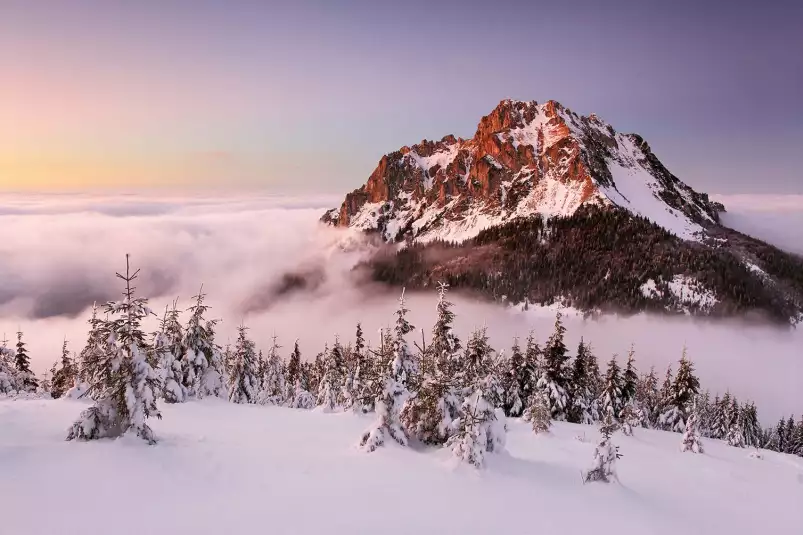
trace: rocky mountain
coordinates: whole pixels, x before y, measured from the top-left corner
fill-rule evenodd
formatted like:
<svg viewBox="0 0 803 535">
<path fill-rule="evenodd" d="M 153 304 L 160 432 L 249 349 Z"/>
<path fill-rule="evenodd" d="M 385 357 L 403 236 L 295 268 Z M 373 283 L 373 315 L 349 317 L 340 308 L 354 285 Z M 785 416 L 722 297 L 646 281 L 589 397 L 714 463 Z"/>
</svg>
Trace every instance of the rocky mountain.
<svg viewBox="0 0 803 535">
<path fill-rule="evenodd" d="M 323 214 L 322 222 L 359 229 L 379 236 L 383 242 L 405 244 L 377 257 L 370 266 L 375 279 L 422 288 L 442 279 L 453 285 L 478 290 L 494 298 L 526 304 L 560 301 L 587 310 L 638 311 L 648 309 L 711 315 L 757 313 L 785 322 L 800 321 L 803 298 L 803 263 L 800 258 L 722 226 L 718 217 L 724 207 L 688 186 L 666 169 L 639 135 L 620 133 L 595 115 L 582 116 L 554 101 L 543 103 L 503 100 L 491 113 L 480 120 L 475 136 L 467 140 L 448 135 L 439 141 L 427 141 L 384 155 L 364 186 L 348 194 L 340 207 Z"/>
</svg>

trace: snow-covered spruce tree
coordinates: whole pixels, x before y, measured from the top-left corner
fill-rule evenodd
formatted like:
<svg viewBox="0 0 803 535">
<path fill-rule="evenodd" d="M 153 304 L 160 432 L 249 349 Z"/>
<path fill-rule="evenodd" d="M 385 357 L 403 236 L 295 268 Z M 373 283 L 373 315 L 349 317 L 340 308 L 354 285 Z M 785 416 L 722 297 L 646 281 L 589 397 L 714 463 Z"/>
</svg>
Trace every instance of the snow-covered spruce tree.
<svg viewBox="0 0 803 535">
<path fill-rule="evenodd" d="M 329 353 L 328 343 L 326 343 L 323 351 L 317 354 L 314 360 L 309 367 L 309 391 L 315 394 L 317 404 L 317 394 L 321 386 L 321 381 L 324 375 L 325 369 L 325 360 Z"/>
<path fill-rule="evenodd" d="M 668 365 L 663 383 L 659 392 L 657 412 L 656 428 L 666 430 L 671 430 L 665 426 L 663 419 L 664 413 L 673 406 L 673 401 L 674 397 L 673 392 L 673 385 L 674 379 L 671 365 Z"/>
<path fill-rule="evenodd" d="M 51 380 L 50 391 L 51 395 L 54 399 L 62 397 L 69 389 L 73 387 L 77 378 L 77 373 L 76 364 L 70 354 L 68 347 L 68 341 L 65 339 L 63 343 L 61 361 L 53 366 Z"/>
<path fill-rule="evenodd" d="M 284 403 L 285 385 L 285 372 L 283 363 L 279 353 L 280 346 L 277 341 L 277 335 L 272 336 L 272 342 L 265 362 L 261 384 L 262 388 L 258 400 L 262 404 L 267 404 L 280 405 Z"/>
<path fill-rule="evenodd" d="M 518 338 L 515 338 L 511 349 L 510 357 L 503 360 L 504 370 L 503 380 L 504 402 L 503 406 L 506 416 L 511 417 L 520 417 L 523 413 L 527 396 L 526 392 L 529 372 L 528 372 L 524 356 L 519 345 Z"/>
<path fill-rule="evenodd" d="M 333 412 L 341 408 L 344 400 L 345 366 L 343 348 L 337 336 L 332 348 L 328 350 L 324 363 L 324 371 L 318 388 L 317 403 L 324 412 Z"/>
<path fill-rule="evenodd" d="M 739 423 L 743 433 L 744 444 L 748 447 L 760 447 L 762 443 L 761 428 L 758 419 L 756 405 L 752 402 L 747 402 L 741 406 L 738 417 Z"/>
<path fill-rule="evenodd" d="M 537 390 L 537 385 L 539 380 L 543 374 L 543 368 L 542 364 L 543 356 L 542 351 L 535 338 L 535 334 L 532 330 L 528 336 L 524 354 L 525 366 L 524 381 L 522 385 L 522 398 L 525 404 L 525 409 L 531 398 Z"/>
<path fill-rule="evenodd" d="M 487 376 L 494 363 L 495 353 L 490 346 L 486 328 L 475 329 L 471 334 L 466 344 L 459 377 L 457 378 L 459 387 L 463 396 L 471 395 L 475 391 L 476 385 L 481 379 Z"/>
<path fill-rule="evenodd" d="M 624 405 L 630 402 L 636 402 L 636 397 L 638 381 L 638 376 L 635 364 L 635 349 L 632 344 L 628 352 L 626 367 L 623 374 L 622 395 L 622 401 Z"/>
<path fill-rule="evenodd" d="M 725 436 L 726 442 L 731 446 L 743 448 L 745 447 L 744 434 L 739 417 L 740 410 L 738 400 L 734 397 L 730 397 L 730 405 L 726 411 L 726 420 L 728 424 L 728 429 Z"/>
<path fill-rule="evenodd" d="M 356 327 L 355 342 L 352 351 L 352 357 L 354 361 L 354 368 L 352 384 L 352 388 L 354 395 L 354 399 L 353 410 L 364 413 L 374 410 L 374 398 L 372 397 L 373 383 L 375 380 L 371 361 L 368 356 L 364 335 L 361 324 L 359 322 Z"/>
<path fill-rule="evenodd" d="M 17 334 L 16 352 L 14 361 L 17 374 L 18 390 L 26 392 L 35 392 L 39 386 L 39 382 L 35 375 L 30 368 L 30 359 L 27 353 L 27 348 L 25 342 L 23 342 L 23 334 L 20 330 Z"/>
<path fill-rule="evenodd" d="M 447 443 L 456 458 L 477 468 L 485 466 L 485 453 L 498 453 L 504 450 L 506 439 L 506 428 L 503 421 L 504 415 L 501 410 L 496 410 L 485 394 L 497 388 L 496 379 L 490 375 L 478 383 L 476 391 L 468 397 L 462 404 L 459 418 L 454 423 L 454 431 Z"/>
<path fill-rule="evenodd" d="M 242 325 L 238 329 L 238 337 L 232 353 L 231 372 L 229 378 L 228 390 L 229 400 L 234 403 L 245 404 L 256 403 L 259 392 L 259 379 L 257 375 L 257 356 L 254 342 L 247 337 L 248 328 Z"/>
<path fill-rule="evenodd" d="M 286 367 L 285 378 L 285 403 L 289 406 L 294 406 L 294 394 L 296 387 L 296 381 L 300 379 L 302 370 L 301 365 L 301 356 L 298 339 L 296 339 L 294 343 L 294 347 L 291 353 Z"/>
<path fill-rule="evenodd" d="M 86 440 L 120 436 L 131 431 L 152 445 L 157 441 L 146 420 L 152 416 L 162 418 L 155 403 L 161 386 L 158 373 L 154 366 L 152 347 L 147 342 L 141 327 L 142 320 L 152 313 L 148 307 L 146 298 L 136 297 L 131 283 L 137 279 L 139 270 L 131 274 L 129 258 L 126 254 L 126 275 L 117 273 L 117 277 L 126 283 L 122 301 L 107 303 L 104 308 L 108 318 L 98 326 L 98 335 L 104 338 L 86 363 L 86 374 L 89 385 L 87 393 L 95 402 L 92 407 L 84 411 L 70 429 L 67 440 Z"/>
<path fill-rule="evenodd" d="M 209 396 L 214 397 L 226 397 L 227 369 L 227 360 L 215 342 L 215 329 L 219 320 L 206 320 L 204 316 L 210 308 L 203 303 L 206 297 L 202 285 L 199 294 L 193 297 L 195 304 L 188 309 L 190 316 L 184 332 L 183 346 L 185 350 L 183 386 L 188 396 L 201 398 Z M 231 363 L 235 362 L 234 353 L 230 351 Z"/>
<path fill-rule="evenodd" d="M 570 377 L 567 365 L 569 358 L 567 349 L 564 342 L 565 328 L 562 323 L 562 315 L 559 310 L 556 316 L 554 331 L 543 350 L 543 372 L 537 384 L 537 388 L 546 392 L 549 401 L 552 418 L 556 420 L 565 420 L 569 406 L 569 381 Z"/>
<path fill-rule="evenodd" d="M 618 480 L 616 475 L 615 464 L 621 457 L 618 446 L 614 446 L 611 441 L 612 436 L 618 428 L 618 424 L 614 420 L 612 412 L 610 410 L 606 415 L 600 426 L 601 439 L 595 450 L 592 468 L 584 474 L 584 482 L 592 482 L 596 481 L 608 483 L 612 480 Z"/>
<path fill-rule="evenodd" d="M 440 445 L 445 444 L 452 433 L 452 424 L 460 412 L 460 403 L 454 382 L 456 366 L 455 362 L 462 345 L 452 330 L 454 315 L 451 309 L 452 303 L 446 299 L 447 285 L 440 283 L 439 288 L 439 296 L 437 308 L 437 319 L 433 328 L 431 343 L 427 346 L 424 360 L 426 364 L 418 394 L 409 400 L 402 410 L 401 420 L 407 432 L 416 437 L 424 443 Z"/>
<path fill-rule="evenodd" d="M 711 438 L 721 439 L 725 439 L 731 424 L 729 412 L 731 405 L 731 396 L 728 390 L 721 399 L 717 396 L 714 402 L 711 429 Z"/>
<path fill-rule="evenodd" d="M 623 434 L 626 436 L 633 436 L 633 427 L 641 427 L 645 420 L 642 410 L 638 407 L 635 400 L 632 400 L 625 403 L 620 412 L 619 416 L 619 420 Z"/>
<path fill-rule="evenodd" d="M 642 376 L 638 384 L 636 398 L 639 406 L 643 409 L 645 416 L 645 423 L 644 427 L 649 427 L 654 428 L 658 426 L 658 422 L 660 415 L 660 395 L 658 387 L 658 381 L 654 367 L 651 367 L 650 372 Z"/>
<path fill-rule="evenodd" d="M 535 393 L 533 401 L 528 410 L 528 419 L 531 423 L 534 432 L 537 434 L 547 433 L 551 427 L 551 413 L 549 403 L 549 399 L 544 391 Z"/>
<path fill-rule="evenodd" d="M 685 422 L 692 403 L 699 391 L 699 380 L 694 374 L 692 363 L 688 359 L 686 353 L 686 348 L 684 347 L 677 374 L 671 388 L 671 393 L 668 405 L 664 410 L 660 418 L 660 422 L 663 429 L 676 432 L 683 432 L 685 428 Z"/>
<path fill-rule="evenodd" d="M 414 358 L 409 349 L 406 337 L 414 328 L 406 319 L 407 310 L 405 304 L 403 291 L 396 314 L 395 336 L 392 343 L 393 351 L 392 359 L 380 378 L 382 389 L 375 401 L 376 413 L 376 420 L 372 425 L 363 435 L 360 442 L 360 447 L 367 451 L 372 452 L 384 444 L 387 437 L 391 438 L 401 445 L 406 447 L 408 439 L 401 423 L 400 412 L 410 396 L 409 384 L 414 380 L 417 366 Z"/>
<path fill-rule="evenodd" d="M 187 400 L 187 391 L 183 383 L 184 374 L 183 365 L 186 354 L 183 330 L 179 318 L 179 312 L 177 308 L 177 301 L 173 301 L 172 309 L 166 307 L 164 315 L 160 322 L 160 330 L 154 334 L 153 348 L 156 354 L 162 386 L 161 396 L 168 403 L 181 403 Z"/>
<path fill-rule="evenodd" d="M 709 391 L 705 390 L 702 394 L 698 394 L 692 403 L 696 410 L 698 422 L 698 431 L 702 437 L 711 438 L 711 427 L 713 416 L 713 408 Z"/>
<path fill-rule="evenodd" d="M 309 373 L 310 363 L 302 363 L 298 340 L 296 340 L 287 368 L 287 387 L 288 395 L 285 403 L 289 408 L 308 409 L 314 409 L 316 402 L 315 396 L 310 392 L 309 381 Z"/>
<path fill-rule="evenodd" d="M 572 368 L 571 393 L 571 405 L 568 414 L 568 420 L 573 423 L 590 424 L 597 418 L 598 404 L 593 391 L 592 379 L 589 372 L 590 360 L 595 358 L 582 338 L 581 339 Z"/>
<path fill-rule="evenodd" d="M 17 374 L 14 365 L 14 352 L 9 349 L 7 345 L 8 341 L 4 338 L 0 344 L 0 394 L 9 394 L 17 390 Z"/>
<path fill-rule="evenodd" d="M 700 437 L 699 426 L 699 417 L 697 409 L 692 409 L 687 419 L 684 433 L 681 445 L 681 452 L 703 453 L 704 451 Z"/>
<path fill-rule="evenodd" d="M 602 395 L 599 402 L 603 414 L 611 413 L 614 418 L 618 418 L 623 405 L 622 390 L 623 385 L 621 372 L 616 359 L 618 356 L 614 355 L 609 362 L 607 368 Z"/>
</svg>

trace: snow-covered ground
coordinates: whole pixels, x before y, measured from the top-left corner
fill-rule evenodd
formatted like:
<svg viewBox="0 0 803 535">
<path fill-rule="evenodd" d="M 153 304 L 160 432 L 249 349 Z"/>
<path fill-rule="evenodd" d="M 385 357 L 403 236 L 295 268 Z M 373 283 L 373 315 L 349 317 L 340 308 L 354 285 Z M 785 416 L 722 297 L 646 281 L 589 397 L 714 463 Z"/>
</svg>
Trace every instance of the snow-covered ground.
<svg viewBox="0 0 803 535">
<path fill-rule="evenodd" d="M 535 436 L 524 422 L 510 421 L 507 455 L 490 456 L 486 470 L 455 466 L 447 450 L 415 450 L 391 446 L 367 455 L 354 447 L 370 417 L 258 406 L 240 406 L 214 400 L 162 407 L 164 420 L 151 423 L 161 442 L 153 447 L 134 437 L 90 443 L 64 442 L 67 429 L 85 404 L 74 400 L 3 400 L 0 409 L 0 534 L 17 535 L 237 534 L 246 533 L 297 534 L 384 534 L 591 534 L 803 534 L 803 459 L 764 451 L 762 460 L 749 457 L 750 450 L 732 448 L 719 441 L 704 440 L 705 455 L 679 452 L 680 434 L 636 429 L 634 437 L 614 436 L 623 456 L 618 465 L 620 484 L 581 483 L 581 471 L 589 466 L 598 434 L 595 427 L 556 423 L 550 436 Z"/>
</svg>

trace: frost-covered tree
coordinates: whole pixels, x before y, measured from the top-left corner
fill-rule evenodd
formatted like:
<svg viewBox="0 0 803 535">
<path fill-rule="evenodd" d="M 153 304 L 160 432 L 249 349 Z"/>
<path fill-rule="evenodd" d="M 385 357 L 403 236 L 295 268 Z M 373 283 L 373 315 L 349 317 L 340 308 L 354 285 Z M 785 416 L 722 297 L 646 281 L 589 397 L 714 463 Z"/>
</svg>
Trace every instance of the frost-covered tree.
<svg viewBox="0 0 803 535">
<path fill-rule="evenodd" d="M 402 422 L 406 430 L 424 443 L 433 444 L 445 444 L 452 433 L 452 423 L 460 414 L 460 403 L 454 379 L 457 368 L 456 361 L 462 345 L 453 331 L 454 314 L 450 308 L 454 305 L 446 299 L 447 285 L 440 283 L 437 310 L 437 319 L 433 328 L 431 343 L 425 350 L 426 354 L 424 358 L 425 366 L 420 387 L 415 397 L 411 398 L 402 411 Z"/>
<path fill-rule="evenodd" d="M 280 405 L 284 403 L 285 387 L 285 372 L 283 363 L 279 353 L 280 346 L 277 341 L 277 336 L 273 335 L 272 342 L 267 357 L 264 362 L 261 379 L 261 390 L 258 397 L 258 402 L 262 404 L 267 404 Z"/>
<path fill-rule="evenodd" d="M 332 412 L 342 407 L 344 401 L 345 367 L 343 348 L 337 336 L 335 342 L 327 354 L 324 363 L 324 371 L 319 386 L 317 400 L 317 404 L 321 407 L 324 412 Z"/>
<path fill-rule="evenodd" d="M 14 366 L 14 352 L 7 347 L 7 341 L 4 335 L 2 342 L 0 342 L 0 394 L 7 394 L 11 393 L 17 389 L 17 377 L 16 370 Z"/>
<path fill-rule="evenodd" d="M 363 435 L 360 442 L 360 447 L 369 452 L 374 451 L 385 443 L 387 436 L 403 446 L 407 446 L 408 439 L 401 422 L 401 411 L 410 396 L 409 383 L 414 380 L 416 372 L 416 362 L 408 347 L 406 336 L 415 329 L 406 319 L 406 310 L 403 291 L 399 302 L 399 307 L 396 314 L 397 318 L 394 338 L 392 344 L 392 358 L 380 378 L 382 389 L 375 400 L 376 414 L 376 420 L 372 425 Z M 385 362 L 384 355 L 380 360 Z"/>
<path fill-rule="evenodd" d="M 618 446 L 612 444 L 611 437 L 618 427 L 610 410 L 606 415 L 600 426 L 601 439 L 595 450 L 592 468 L 584 474 L 584 482 L 593 482 L 597 481 L 607 483 L 613 480 L 618 480 L 616 473 L 616 463 L 621 457 Z"/>
<path fill-rule="evenodd" d="M 183 345 L 185 349 L 183 385 L 188 396 L 202 397 L 226 397 L 226 374 L 227 360 L 215 342 L 215 329 L 219 320 L 206 320 L 204 316 L 210 308 L 203 303 L 207 295 L 203 293 L 203 285 L 198 294 L 192 298 L 196 303 L 188 309 L 190 316 L 184 334 Z M 230 350 L 231 363 L 235 363 L 234 354 Z"/>
<path fill-rule="evenodd" d="M 633 436 L 633 428 L 642 426 L 645 419 L 641 409 L 637 405 L 635 400 L 632 400 L 625 403 L 620 412 L 619 419 L 622 431 L 625 436 Z"/>
<path fill-rule="evenodd" d="M 167 403 L 181 403 L 187 400 L 187 390 L 183 384 L 184 372 L 183 365 L 186 355 L 186 348 L 184 344 L 184 334 L 179 318 L 179 313 L 176 300 L 171 309 L 167 307 L 160 323 L 160 329 L 154 336 L 154 350 L 156 354 L 162 385 L 162 396 Z"/>
<path fill-rule="evenodd" d="M 465 394 L 473 393 L 477 383 L 488 374 L 494 363 L 495 352 L 490 346 L 486 328 L 481 328 L 473 331 L 470 336 L 466 344 L 463 359 L 463 364 L 459 381 L 460 386 Z"/>
<path fill-rule="evenodd" d="M 542 361 L 542 351 L 536 340 L 534 332 L 531 331 L 527 339 L 524 353 L 525 369 L 522 387 L 522 398 L 525 403 L 525 409 L 531 398 L 537 392 L 537 385 L 539 380 L 543 374 Z"/>
<path fill-rule="evenodd" d="M 692 403 L 697 415 L 698 422 L 697 422 L 699 434 L 703 437 L 711 438 L 711 426 L 713 415 L 713 408 L 709 391 L 705 390 L 702 394 L 697 395 Z"/>
<path fill-rule="evenodd" d="M 658 422 L 660 415 L 661 402 L 660 401 L 660 392 L 658 386 L 658 379 L 655 373 L 654 367 L 651 367 L 650 372 L 640 378 L 637 388 L 636 400 L 639 406 L 644 410 L 646 427 L 650 427 L 654 428 L 658 426 Z"/>
<path fill-rule="evenodd" d="M 628 352 L 626 367 L 623 374 L 622 395 L 622 400 L 623 404 L 627 404 L 632 401 L 636 402 L 636 397 L 638 385 L 638 376 L 635 364 L 635 348 L 632 344 Z"/>
<path fill-rule="evenodd" d="M 696 410 L 692 409 L 686 422 L 686 426 L 681 444 L 681 452 L 703 453 L 704 452 L 700 436 L 698 424 L 699 416 Z"/>
<path fill-rule="evenodd" d="M 568 420 L 573 423 L 591 424 L 595 419 L 598 412 L 597 402 L 592 389 L 591 378 L 589 372 L 589 366 L 590 358 L 593 358 L 589 348 L 581 338 L 572 368 L 571 383 L 572 391 L 570 396 L 571 402 L 571 406 L 568 412 Z"/>
<path fill-rule="evenodd" d="M 301 356 L 298 339 L 296 339 L 294 343 L 294 348 L 290 355 L 286 368 L 285 377 L 286 381 L 285 388 L 285 398 L 287 406 L 293 406 L 294 402 L 293 400 L 296 387 L 296 381 L 301 378 L 302 368 Z"/>
<path fill-rule="evenodd" d="M 660 418 L 661 427 L 666 430 L 682 433 L 685 429 L 685 421 L 693 401 L 699 392 L 699 381 L 694 374 L 692 363 L 688 360 L 685 347 L 684 347 L 677 374 L 670 390 L 670 395 Z"/>
<path fill-rule="evenodd" d="M 527 392 L 530 372 L 527 368 L 525 357 L 519 345 L 518 338 L 515 338 L 511 349 L 510 356 L 502 360 L 503 374 L 502 382 L 504 395 L 504 399 L 503 406 L 506 416 L 513 417 L 519 417 L 523 414 L 528 396 Z"/>
<path fill-rule="evenodd" d="M 153 352 L 141 327 L 142 320 L 152 314 L 145 298 L 135 297 L 135 288 L 131 285 L 138 277 L 139 270 L 131 274 L 128 254 L 126 257 L 126 275 L 117 273 L 117 277 L 126 283 L 122 301 L 108 303 L 104 306 L 107 317 L 98 327 L 99 344 L 85 364 L 89 396 L 96 401 L 93 406 L 83 412 L 70 429 L 67 439 L 86 440 L 120 436 L 131 431 L 151 444 L 157 442 L 147 421 L 150 416 L 162 418 L 156 406 L 156 399 L 160 389 L 159 375 L 154 365 Z"/>
<path fill-rule="evenodd" d="M 461 407 L 460 417 L 454 422 L 454 432 L 447 444 L 451 449 L 454 456 L 461 461 L 479 468 L 484 466 L 486 453 L 498 453 L 504 450 L 506 439 L 506 428 L 504 420 L 504 412 L 500 409 L 495 409 L 485 394 L 495 388 L 494 379 L 480 381 L 475 392 L 466 398 Z"/>
<path fill-rule="evenodd" d="M 316 399 L 314 395 L 310 392 L 309 379 L 309 363 L 302 363 L 298 340 L 296 340 L 287 368 L 287 390 L 288 392 L 286 404 L 288 407 L 302 409 L 311 409 L 315 407 Z"/>
<path fill-rule="evenodd" d="M 53 399 L 62 397 L 69 389 L 73 387 L 77 377 L 77 371 L 75 361 L 71 356 L 68 347 L 68 342 L 65 337 L 62 349 L 62 354 L 60 362 L 52 366 L 51 373 L 51 379 L 50 392 Z"/>
<path fill-rule="evenodd" d="M 528 419 L 532 425 L 533 431 L 537 434 L 547 433 L 551 427 L 551 413 L 549 404 L 549 400 L 545 392 L 537 392 L 528 412 Z"/>
<path fill-rule="evenodd" d="M 748 447 L 760 447 L 762 443 L 761 428 L 760 424 L 758 420 L 757 411 L 755 404 L 751 402 L 747 402 L 740 407 L 738 418 L 739 424 L 743 433 L 744 444 Z"/>
<path fill-rule="evenodd" d="M 721 439 L 725 439 L 731 425 L 731 396 L 729 391 L 727 391 L 721 399 L 717 396 L 714 402 L 713 409 L 711 427 L 711 438 Z"/>
<path fill-rule="evenodd" d="M 242 325 L 238 328 L 238 337 L 231 355 L 231 370 L 229 378 L 228 390 L 229 400 L 234 403 L 243 404 L 256 403 L 259 393 L 259 385 L 257 355 L 254 342 L 248 336 L 246 326 Z"/>
<path fill-rule="evenodd" d="M 356 327 L 355 340 L 352 352 L 354 363 L 353 383 L 354 401 L 353 409 L 358 412 L 366 413 L 374 410 L 375 392 L 375 387 L 374 383 L 378 383 L 379 379 L 375 375 L 375 370 L 369 358 L 363 331 L 362 326 L 359 322 Z"/>
<path fill-rule="evenodd" d="M 603 389 L 602 395 L 599 401 L 600 407 L 604 414 L 611 412 L 614 418 L 618 418 L 623 405 L 623 383 L 621 374 L 621 370 L 616 360 L 617 356 L 615 354 L 608 363 Z"/>
<path fill-rule="evenodd" d="M 18 385 L 17 390 L 27 392 L 35 392 L 39 386 L 39 382 L 35 375 L 30 368 L 30 358 L 27 351 L 27 345 L 23 340 L 23 334 L 20 330 L 17 334 L 16 354 L 14 359 Z"/>
<path fill-rule="evenodd" d="M 550 403 L 550 410 L 554 420 L 565 420 L 569 406 L 569 372 L 567 368 L 567 363 L 569 359 L 568 351 L 564 342 L 565 330 L 562 321 L 562 315 L 559 310 L 556 316 L 554 331 L 543 350 L 543 372 L 537 384 L 538 389 L 545 391 Z"/>
</svg>

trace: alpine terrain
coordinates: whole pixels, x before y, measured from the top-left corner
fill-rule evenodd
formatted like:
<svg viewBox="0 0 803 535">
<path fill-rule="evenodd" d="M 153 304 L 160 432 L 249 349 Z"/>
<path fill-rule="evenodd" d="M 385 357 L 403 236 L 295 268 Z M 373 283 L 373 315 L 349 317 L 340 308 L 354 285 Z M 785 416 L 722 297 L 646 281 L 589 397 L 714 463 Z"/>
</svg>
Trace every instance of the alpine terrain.
<svg viewBox="0 0 803 535">
<path fill-rule="evenodd" d="M 365 185 L 347 195 L 342 205 L 323 214 L 323 223 L 362 230 L 395 247 L 382 247 L 368 265 L 373 279 L 414 288 L 429 287 L 442 280 L 453 287 L 477 290 L 495 299 L 520 304 L 558 302 L 592 312 L 636 312 L 646 310 L 717 316 L 756 315 L 784 323 L 798 323 L 803 317 L 803 259 L 722 225 L 719 215 L 726 208 L 688 186 L 667 169 L 638 134 L 622 134 L 595 115 L 582 116 L 556 102 L 502 100 L 492 112 L 481 119 L 473 139 L 450 136 L 402 148 L 383 156 Z"/>
</svg>

